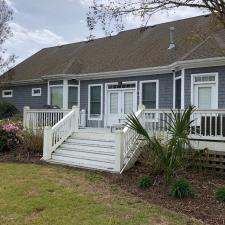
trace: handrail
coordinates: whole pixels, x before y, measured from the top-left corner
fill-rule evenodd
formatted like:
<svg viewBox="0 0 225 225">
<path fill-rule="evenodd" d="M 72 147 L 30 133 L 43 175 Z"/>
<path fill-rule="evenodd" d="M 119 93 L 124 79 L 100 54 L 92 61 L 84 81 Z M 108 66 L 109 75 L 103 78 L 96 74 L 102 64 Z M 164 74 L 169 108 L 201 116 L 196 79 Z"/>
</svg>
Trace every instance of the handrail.
<svg viewBox="0 0 225 225">
<path fill-rule="evenodd" d="M 78 130 L 79 112 L 79 107 L 75 106 L 74 106 L 71 112 L 68 114 L 63 118 L 56 124 L 51 128 L 52 127 L 46 127 L 44 130 L 44 140 L 43 155 L 43 159 L 46 160 L 51 159 L 52 152 L 54 151 L 74 132 Z"/>
<path fill-rule="evenodd" d="M 122 131 L 118 131 L 116 134 L 116 150 L 117 148 L 116 157 L 116 170 L 121 173 L 128 163 L 130 158 L 130 154 L 134 153 L 136 153 L 132 151 L 135 151 L 136 142 L 138 141 L 140 135 L 134 130 L 128 127 L 130 126 L 126 125 L 124 129 Z M 144 126 L 144 106 L 143 106 L 139 108 L 139 109 L 135 114 L 135 115 Z"/>
</svg>

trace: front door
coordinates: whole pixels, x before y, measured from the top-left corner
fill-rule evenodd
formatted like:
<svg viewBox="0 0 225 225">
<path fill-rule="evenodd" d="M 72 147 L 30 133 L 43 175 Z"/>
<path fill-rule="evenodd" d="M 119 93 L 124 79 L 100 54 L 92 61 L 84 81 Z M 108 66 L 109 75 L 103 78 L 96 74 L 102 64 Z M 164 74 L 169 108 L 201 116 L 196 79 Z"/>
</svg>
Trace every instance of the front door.
<svg viewBox="0 0 225 225">
<path fill-rule="evenodd" d="M 124 123 L 125 120 L 127 115 L 132 112 L 135 112 L 136 110 L 136 100 L 135 102 L 136 94 L 135 96 L 136 91 L 134 90 L 109 90 L 107 94 L 107 98 L 108 102 L 107 107 L 107 126 L 112 126 L 112 125 Z"/>
</svg>

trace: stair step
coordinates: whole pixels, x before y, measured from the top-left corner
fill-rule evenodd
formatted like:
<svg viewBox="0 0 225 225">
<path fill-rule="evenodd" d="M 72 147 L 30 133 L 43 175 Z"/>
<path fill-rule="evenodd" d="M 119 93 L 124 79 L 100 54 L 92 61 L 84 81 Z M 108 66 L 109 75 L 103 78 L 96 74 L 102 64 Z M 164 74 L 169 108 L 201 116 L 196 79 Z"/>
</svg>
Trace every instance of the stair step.
<svg viewBox="0 0 225 225">
<path fill-rule="evenodd" d="M 66 140 L 65 143 L 71 143 L 75 145 L 75 144 L 80 145 L 86 145 L 101 146 L 115 148 L 115 142 L 113 141 L 99 140 L 83 139 L 74 138 L 70 138 Z"/>
<path fill-rule="evenodd" d="M 115 172 L 115 169 L 112 167 L 105 167 L 93 165 L 86 164 L 84 165 L 80 163 L 78 164 L 66 161 L 64 161 L 60 160 L 60 161 L 53 159 L 49 160 L 46 161 L 53 164 L 58 164 L 62 165 L 75 167 L 88 169 L 95 170 L 106 171 L 111 172 Z"/>
<path fill-rule="evenodd" d="M 52 156 L 52 160 L 57 160 L 55 161 L 63 162 L 61 161 L 68 163 L 68 164 L 72 163 L 72 164 L 80 166 L 81 164 L 83 167 L 92 166 L 94 168 L 100 167 L 110 169 L 114 169 L 115 165 L 115 162 L 111 160 L 103 160 L 105 161 L 83 158 L 76 157 L 72 157 L 69 155 L 59 154 L 53 153 Z"/>
<path fill-rule="evenodd" d="M 58 150 L 65 150 L 77 152 L 86 152 L 96 154 L 115 155 L 115 149 L 99 147 L 87 146 L 77 145 L 73 145 L 65 143 L 64 143 L 56 150 L 60 149 Z"/>
<path fill-rule="evenodd" d="M 85 132 L 86 133 L 78 132 L 80 133 L 75 133 L 71 135 L 71 138 L 80 139 L 92 140 L 105 141 L 115 141 L 115 134 L 101 133 Z"/>
<path fill-rule="evenodd" d="M 102 153 L 106 152 L 113 153 L 115 152 L 115 147 L 110 147 L 99 145 L 84 145 L 69 143 L 65 142 L 59 147 L 67 148 L 71 150 L 77 151 L 76 150 L 76 149 L 80 149 L 89 151 L 94 152 L 104 152 Z"/>
<path fill-rule="evenodd" d="M 114 162 L 115 158 L 115 154 L 105 154 L 101 152 L 100 153 L 84 151 L 80 150 L 80 151 L 69 150 L 66 148 L 61 148 L 60 146 L 60 148 L 56 150 L 53 154 L 59 154 L 68 156 L 77 158 L 81 158 L 88 159 L 96 161 L 101 160 L 107 161 Z"/>
</svg>

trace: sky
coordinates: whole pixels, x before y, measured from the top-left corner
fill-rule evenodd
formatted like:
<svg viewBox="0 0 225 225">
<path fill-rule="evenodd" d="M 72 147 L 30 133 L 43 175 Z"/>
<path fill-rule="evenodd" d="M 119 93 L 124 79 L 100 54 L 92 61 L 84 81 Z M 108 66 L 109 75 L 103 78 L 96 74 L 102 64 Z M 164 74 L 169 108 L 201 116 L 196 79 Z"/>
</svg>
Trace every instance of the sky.
<svg viewBox="0 0 225 225">
<path fill-rule="evenodd" d="M 86 24 L 86 13 L 88 12 L 88 8 L 92 1 L 93 0 L 6 0 L 13 9 L 14 11 L 14 18 L 10 23 L 13 34 L 11 38 L 7 40 L 4 47 L 7 49 L 8 54 L 12 53 L 16 55 L 16 65 L 33 54 L 43 48 L 59 45 L 86 40 L 89 34 L 88 28 Z M 196 9 L 181 9 L 168 13 L 163 13 L 155 14 L 150 20 L 149 25 L 151 25 L 174 20 L 200 15 L 206 13 Z M 126 18 L 126 29 L 138 28 L 141 24 L 139 19 L 130 16 Z M 94 34 L 96 37 L 100 37 L 104 36 L 104 32 L 101 31 L 101 29 L 97 29 Z"/>
</svg>

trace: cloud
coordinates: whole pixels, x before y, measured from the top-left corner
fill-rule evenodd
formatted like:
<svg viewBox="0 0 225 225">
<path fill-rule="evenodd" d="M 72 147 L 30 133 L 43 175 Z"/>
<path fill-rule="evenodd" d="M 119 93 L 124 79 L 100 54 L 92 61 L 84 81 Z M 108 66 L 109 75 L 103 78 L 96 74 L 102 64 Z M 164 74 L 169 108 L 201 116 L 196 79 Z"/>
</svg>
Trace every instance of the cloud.
<svg viewBox="0 0 225 225">
<path fill-rule="evenodd" d="M 62 36 L 56 34 L 48 29 L 42 29 L 30 30 L 16 23 L 11 23 L 10 25 L 13 33 L 13 37 L 9 40 L 9 42 L 13 42 L 17 44 L 19 43 L 23 43 L 27 41 L 31 41 L 38 44 L 51 45 L 56 45 L 65 44 L 66 42 L 63 38 Z"/>
<path fill-rule="evenodd" d="M 48 29 L 39 29 L 31 30 L 25 27 L 24 27 L 17 23 L 11 23 L 10 25 L 13 33 L 13 37 L 9 39 L 5 42 L 4 46 L 8 51 L 10 53 L 15 53 L 18 57 L 16 63 L 20 62 L 34 53 L 43 48 L 53 46 L 65 44 L 67 43 L 62 36 L 59 35 Z"/>
</svg>

